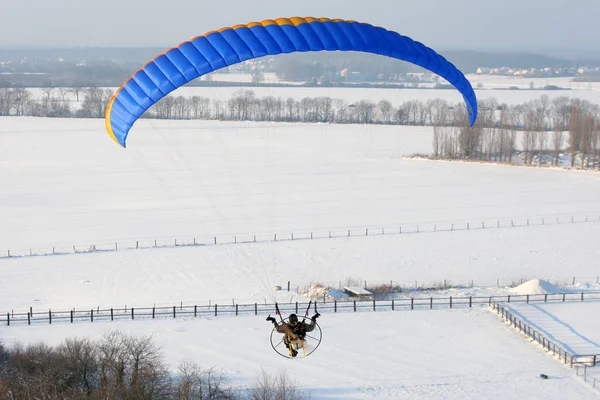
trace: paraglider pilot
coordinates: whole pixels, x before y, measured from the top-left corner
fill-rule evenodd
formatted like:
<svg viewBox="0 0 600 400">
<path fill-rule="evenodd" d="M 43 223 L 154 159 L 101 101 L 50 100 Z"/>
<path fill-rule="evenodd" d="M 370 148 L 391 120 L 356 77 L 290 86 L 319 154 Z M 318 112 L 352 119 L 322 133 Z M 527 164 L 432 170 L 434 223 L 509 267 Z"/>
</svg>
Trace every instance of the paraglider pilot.
<svg viewBox="0 0 600 400">
<path fill-rule="evenodd" d="M 282 321 L 279 325 L 274 317 L 269 316 L 266 320 L 273 323 L 277 332 L 284 334 L 284 344 L 288 347 L 291 357 L 296 357 L 298 348 L 303 347 L 306 333 L 313 331 L 315 327 L 317 318 L 321 316 L 318 312 L 310 319 L 310 323 L 304 322 L 305 321 L 300 322 L 296 314 L 290 314 L 287 322 Z"/>
</svg>

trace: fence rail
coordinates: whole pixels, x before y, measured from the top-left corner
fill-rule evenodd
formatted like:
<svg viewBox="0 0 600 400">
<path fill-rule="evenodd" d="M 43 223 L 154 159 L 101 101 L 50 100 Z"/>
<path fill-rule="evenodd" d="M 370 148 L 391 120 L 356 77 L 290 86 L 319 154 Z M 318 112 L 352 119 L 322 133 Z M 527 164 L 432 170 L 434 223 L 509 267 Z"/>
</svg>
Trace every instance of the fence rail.
<svg viewBox="0 0 600 400">
<path fill-rule="evenodd" d="M 147 319 L 184 318 L 217 316 L 262 315 L 273 314 L 276 304 L 255 304 L 199 305 L 182 305 L 166 307 L 121 308 L 95 309 L 79 310 L 34 312 L 32 308 L 27 312 L 15 313 L 7 313 L 1 317 L 0 322 L 7 326 L 28 325 L 39 323 L 65 323 Z M 314 302 L 314 310 L 323 313 L 347 313 L 373 311 L 420 310 L 428 309 L 469 308 L 480 306 L 494 306 L 501 302 L 514 303 L 594 301 L 600 301 L 600 292 L 590 292 L 529 295 L 516 295 L 477 297 L 473 296 L 449 297 L 415 297 L 385 300 L 338 300 L 318 302 Z M 297 302 L 293 303 L 277 303 L 282 313 L 298 313 L 307 307 L 308 302 Z M 504 314 L 508 312 L 502 308 Z"/>
<path fill-rule="evenodd" d="M 510 312 L 509 308 L 505 307 L 495 300 L 492 300 L 491 307 L 511 326 L 518 330 L 524 335 L 528 337 L 533 341 L 539 344 L 548 352 L 552 352 L 554 356 L 558 355 L 558 359 L 573 368 L 575 366 L 595 366 L 600 364 L 600 354 L 575 354 L 567 351 L 563 347 L 549 339 L 529 324 L 521 320 Z M 584 293 L 581 293 L 581 301 L 584 301 Z"/>
<path fill-rule="evenodd" d="M 425 222 L 381 227 L 340 227 L 327 230 L 311 231 L 300 230 L 293 232 L 276 233 L 215 235 L 205 235 L 194 237 L 188 236 L 177 238 L 165 238 L 129 240 L 82 245 L 58 246 L 44 248 L 14 249 L 6 249 L 0 250 L 0 259 L 5 258 L 58 255 L 142 249 L 157 248 L 169 248 L 185 246 L 203 246 L 285 241 L 313 240 L 317 239 L 387 235 L 396 235 L 420 233 L 448 232 L 484 229 L 513 228 L 534 226 L 600 222 L 600 215 L 581 215 L 566 217 L 543 217 L 508 219 L 495 219 L 476 222 L 440 223 Z"/>
</svg>

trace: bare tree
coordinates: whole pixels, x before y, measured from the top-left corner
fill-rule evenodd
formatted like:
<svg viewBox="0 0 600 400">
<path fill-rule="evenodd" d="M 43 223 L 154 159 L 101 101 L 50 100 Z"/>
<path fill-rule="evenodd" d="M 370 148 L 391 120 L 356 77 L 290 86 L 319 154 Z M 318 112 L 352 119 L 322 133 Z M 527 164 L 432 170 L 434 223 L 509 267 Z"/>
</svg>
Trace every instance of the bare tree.
<svg viewBox="0 0 600 400">
<path fill-rule="evenodd" d="M 548 137 L 548 136 L 547 132 L 543 131 L 540 131 L 536 132 L 536 141 L 538 149 L 538 166 L 542 166 L 543 162 L 543 157 L 546 150 L 546 145 Z"/>
<path fill-rule="evenodd" d="M 569 121 L 571 113 L 571 99 L 565 96 L 561 96 L 556 98 L 552 100 L 551 107 L 551 113 L 553 120 L 554 130 L 566 131 L 569 127 Z"/>
<path fill-rule="evenodd" d="M 569 136 L 568 136 L 570 156 L 571 156 L 571 167 L 574 167 L 575 163 L 576 156 L 580 148 L 582 132 L 582 117 L 581 102 L 574 102 L 571 112 L 569 122 Z"/>
<path fill-rule="evenodd" d="M 0 88 L 0 116 L 7 116 L 11 115 L 11 111 L 14 106 L 14 93 L 11 89 L 7 88 Z"/>
<path fill-rule="evenodd" d="M 76 84 L 70 88 L 69 89 L 72 94 L 75 95 L 77 103 L 78 101 L 79 103 L 79 98 L 83 91 L 83 86 L 80 85 L 80 84 Z"/>
<path fill-rule="evenodd" d="M 393 109 L 392 103 L 387 100 L 382 100 L 377 103 L 377 108 L 379 116 L 381 123 L 385 124 L 389 124 L 391 121 Z"/>
<path fill-rule="evenodd" d="M 369 124 L 373 122 L 374 112 L 375 108 L 375 104 L 373 102 L 365 100 L 360 100 L 356 105 L 356 109 L 358 116 L 358 122 L 361 123 Z"/>
<path fill-rule="evenodd" d="M 310 395 L 308 392 L 302 391 L 297 387 L 294 381 L 290 379 L 284 371 L 281 371 L 278 376 L 274 377 L 263 370 L 261 370 L 261 374 L 257 377 L 255 386 L 249 390 L 249 400 L 301 400 L 310 399 Z"/>
<path fill-rule="evenodd" d="M 564 140 L 564 132 L 560 129 L 561 125 L 556 125 L 555 129 L 552 134 L 553 152 L 553 156 L 552 165 L 558 166 L 559 162 L 560 150 L 561 152 Z"/>
</svg>

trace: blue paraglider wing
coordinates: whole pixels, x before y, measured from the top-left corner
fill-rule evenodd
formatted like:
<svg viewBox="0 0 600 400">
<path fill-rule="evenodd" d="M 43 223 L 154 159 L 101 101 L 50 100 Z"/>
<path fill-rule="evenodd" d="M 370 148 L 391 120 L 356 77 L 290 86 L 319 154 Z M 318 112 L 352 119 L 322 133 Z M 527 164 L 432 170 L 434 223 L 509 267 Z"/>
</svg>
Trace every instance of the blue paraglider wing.
<svg viewBox="0 0 600 400">
<path fill-rule="evenodd" d="M 105 121 L 108 134 L 124 148 L 129 131 L 138 118 L 150 107 L 172 91 L 196 78 L 224 67 L 259 57 L 284 53 L 318 51 L 356 51 L 382 55 L 416 64 L 444 78 L 462 94 L 468 110 L 470 124 L 474 125 L 477 115 L 477 103 L 475 94 L 470 83 L 456 67 L 439 54 L 422 44 L 398 33 L 368 24 L 354 21 L 311 17 L 303 18 L 296 17 L 263 21 L 223 28 L 189 40 L 159 55 L 133 74 L 116 92 L 107 105 Z"/>
</svg>

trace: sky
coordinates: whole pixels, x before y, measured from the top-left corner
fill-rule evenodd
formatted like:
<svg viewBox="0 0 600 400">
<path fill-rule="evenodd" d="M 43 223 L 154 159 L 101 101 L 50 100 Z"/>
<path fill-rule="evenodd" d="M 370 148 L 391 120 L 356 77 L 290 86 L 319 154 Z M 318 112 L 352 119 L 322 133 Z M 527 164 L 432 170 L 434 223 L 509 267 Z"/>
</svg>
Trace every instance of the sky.
<svg viewBox="0 0 600 400">
<path fill-rule="evenodd" d="M 307 16 L 352 19 L 385 27 L 411 37 L 428 45 L 449 49 L 541 51 L 551 49 L 578 51 L 596 51 L 599 32 L 596 19 L 600 12 L 600 0 L 580 0 L 573 2 L 566 0 L 507 0 L 499 1 L 469 0 L 376 0 L 366 1 L 344 0 L 227 0 L 223 1 L 205 0 L 111 0 L 95 1 L 69 0 L 22 0 L 3 2 L 1 13 L 3 17 L 0 26 L 0 46 L 140 46 L 172 46 L 208 31 L 222 27 L 280 17 Z"/>
</svg>

